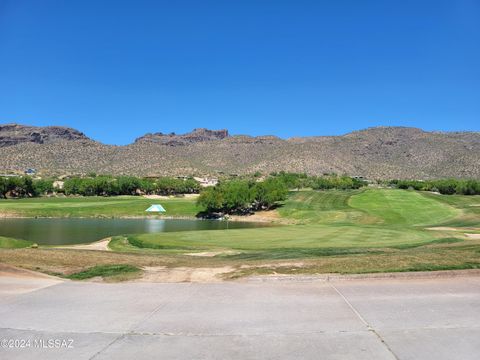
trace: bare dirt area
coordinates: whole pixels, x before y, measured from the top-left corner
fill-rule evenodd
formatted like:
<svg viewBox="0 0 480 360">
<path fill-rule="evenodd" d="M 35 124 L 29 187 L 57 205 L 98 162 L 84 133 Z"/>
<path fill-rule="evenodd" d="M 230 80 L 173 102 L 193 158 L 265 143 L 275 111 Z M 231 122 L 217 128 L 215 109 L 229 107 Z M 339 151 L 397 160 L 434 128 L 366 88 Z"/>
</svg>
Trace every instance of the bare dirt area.
<svg viewBox="0 0 480 360">
<path fill-rule="evenodd" d="M 26 278 L 24 277 L 33 278 L 38 278 L 55 279 L 57 278 L 45 274 L 29 270 L 16 267 L 0 263 L 0 277 L 19 277 Z"/>
<path fill-rule="evenodd" d="M 271 269 L 288 267 L 291 268 L 301 268 L 307 266 L 306 262 L 300 262 L 296 261 L 298 262 L 286 262 L 268 263 L 253 265 L 242 265 L 241 264 L 240 269 L 246 269 L 265 268 L 271 268 Z"/>
<path fill-rule="evenodd" d="M 144 198 L 149 199 L 170 199 L 177 198 L 173 196 L 155 195 L 143 195 Z M 198 194 L 185 194 L 179 198 L 190 199 L 194 199 L 198 197 L 200 195 Z"/>
<path fill-rule="evenodd" d="M 430 228 L 426 228 L 426 230 L 437 231 L 463 231 L 467 230 L 476 231 L 480 231 L 480 228 L 474 228 L 468 227 L 463 228 L 453 227 L 428 227 Z"/>
<path fill-rule="evenodd" d="M 69 249 L 86 250 L 108 251 L 112 251 L 111 250 L 108 246 L 109 243 L 111 239 L 111 237 L 102 240 L 87 244 L 72 245 L 66 246 L 60 246 L 59 248 Z"/>
<path fill-rule="evenodd" d="M 27 293 L 63 282 L 61 279 L 41 273 L 36 272 L 0 263 L 0 298 Z"/>
<path fill-rule="evenodd" d="M 268 211 L 258 211 L 251 215 L 245 216 L 233 215 L 229 215 L 229 221 L 249 222 L 272 223 L 290 224 L 294 223 L 294 221 L 287 219 L 281 217 L 279 213 L 275 210 Z"/>
<path fill-rule="evenodd" d="M 13 212 L 9 211 L 0 211 L 0 218 L 23 218 L 23 216 L 21 216 Z"/>
<path fill-rule="evenodd" d="M 220 282 L 222 281 L 222 275 L 232 272 L 234 268 L 229 266 L 210 268 L 196 268 L 184 267 L 168 268 L 164 266 L 149 267 L 143 267 L 144 273 L 142 278 L 134 281 L 137 282 L 160 282 L 164 283 L 166 282 L 170 283 L 187 282 L 197 282 L 201 283 Z"/>
<path fill-rule="evenodd" d="M 466 236 L 470 239 L 480 239 L 480 234 L 466 233 L 465 232 L 465 236 Z"/>
<path fill-rule="evenodd" d="M 234 255 L 239 254 L 242 252 L 230 250 L 232 251 L 216 251 L 204 252 L 188 253 L 184 254 L 190 256 L 205 257 L 213 257 L 219 255 Z"/>
</svg>

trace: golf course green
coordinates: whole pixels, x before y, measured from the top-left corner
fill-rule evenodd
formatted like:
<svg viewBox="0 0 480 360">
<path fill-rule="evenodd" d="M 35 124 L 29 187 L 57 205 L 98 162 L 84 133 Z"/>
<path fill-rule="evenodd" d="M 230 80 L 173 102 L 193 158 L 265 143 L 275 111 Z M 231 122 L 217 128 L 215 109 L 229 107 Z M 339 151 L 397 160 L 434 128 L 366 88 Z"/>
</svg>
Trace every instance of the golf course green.
<svg viewBox="0 0 480 360">
<path fill-rule="evenodd" d="M 433 231 L 425 228 L 438 226 L 447 221 L 461 215 L 462 211 L 453 206 L 424 196 L 418 192 L 388 189 L 382 190 L 377 189 L 360 191 L 303 191 L 292 193 L 284 206 L 279 209 L 279 226 L 245 229 L 210 231 L 188 231 L 154 234 L 137 234 L 128 236 L 128 245 L 124 250 L 132 250 L 132 248 L 151 249 L 164 252 L 177 253 L 197 251 L 201 252 L 210 251 L 229 253 L 233 249 L 236 254 L 222 255 L 233 258 L 280 259 L 310 257 L 367 251 L 372 251 L 376 248 L 401 247 L 413 247 L 427 244 L 455 242 L 456 231 Z M 297 225 L 281 225 L 282 220 L 295 220 Z M 122 250 L 121 245 L 115 244 L 117 250 Z"/>
<path fill-rule="evenodd" d="M 256 221 L 262 215 L 271 220 L 273 226 L 241 229 L 185 231 L 114 236 L 108 245 L 110 250 L 92 264 L 85 256 L 85 265 L 111 264 L 114 254 L 122 254 L 121 263 L 141 266 L 148 256 L 149 261 L 162 261 L 171 266 L 211 267 L 228 265 L 236 268 L 235 276 L 262 273 L 305 273 L 328 272 L 356 273 L 369 272 L 480 268 L 480 196 L 451 196 L 407 190 L 370 188 L 358 190 L 338 190 L 322 191 L 304 190 L 291 192 L 287 200 L 275 210 L 242 219 Z M 118 197 L 114 198 L 46 198 L 0 201 L 0 213 L 5 215 L 71 217 L 115 217 L 142 216 L 152 200 L 136 197 Z M 171 217 L 192 217 L 200 210 L 195 204 L 195 199 L 161 199 Z M 1 249 L 0 262 L 8 258 L 6 252 L 16 252 L 23 262 L 32 263 L 29 257 L 42 250 L 19 249 Z M 2 248 L 28 246 L 25 242 L 12 244 L 13 239 L 0 240 Z M 291 260 L 296 262 L 291 266 L 284 263 Z M 51 254 L 61 249 L 48 249 Z"/>
</svg>

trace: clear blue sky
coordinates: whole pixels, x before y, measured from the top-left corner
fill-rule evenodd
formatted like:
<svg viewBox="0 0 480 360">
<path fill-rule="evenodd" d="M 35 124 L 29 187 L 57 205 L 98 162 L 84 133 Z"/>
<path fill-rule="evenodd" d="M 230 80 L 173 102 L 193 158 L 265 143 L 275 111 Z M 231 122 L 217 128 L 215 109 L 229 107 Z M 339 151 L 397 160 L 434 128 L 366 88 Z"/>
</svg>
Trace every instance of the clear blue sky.
<svg viewBox="0 0 480 360">
<path fill-rule="evenodd" d="M 186 132 L 195 127 L 227 128 L 234 134 L 274 134 L 282 137 L 339 134 L 371 126 L 384 125 L 416 126 L 429 130 L 480 130 L 480 0 L 324 1 L 280 0 L 104 1 L 0 0 L 0 123 L 13 122 L 36 125 L 66 125 L 79 129 L 95 139 L 108 143 L 126 144 L 146 132 Z"/>
</svg>

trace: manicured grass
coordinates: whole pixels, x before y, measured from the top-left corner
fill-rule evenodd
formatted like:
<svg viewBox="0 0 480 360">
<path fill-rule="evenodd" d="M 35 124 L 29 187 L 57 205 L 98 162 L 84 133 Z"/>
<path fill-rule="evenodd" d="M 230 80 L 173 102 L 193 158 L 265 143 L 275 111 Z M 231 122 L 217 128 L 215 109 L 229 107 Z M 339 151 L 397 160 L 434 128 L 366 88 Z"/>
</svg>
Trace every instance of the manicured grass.
<svg viewBox="0 0 480 360">
<path fill-rule="evenodd" d="M 281 208 L 276 210 L 280 219 L 297 225 L 272 226 L 259 228 L 141 234 L 114 237 L 109 245 L 111 252 L 104 252 L 52 249 L 8 249 L 0 251 L 0 261 L 31 268 L 38 264 L 42 270 L 63 272 L 70 267 L 77 271 L 97 265 L 108 266 L 127 263 L 132 266 L 202 267 L 230 266 L 235 269 L 229 277 L 235 277 L 254 274 L 283 273 L 287 274 L 316 273 L 350 273 L 479 268 L 480 264 L 480 239 L 466 239 L 462 231 L 431 231 L 426 228 L 454 224 L 467 224 L 472 228 L 478 228 L 480 223 L 480 207 L 472 206 L 480 203 L 480 197 L 448 196 L 404 190 L 371 188 L 353 191 L 306 191 L 292 192 Z M 29 216 L 114 216 L 142 216 L 146 207 L 156 201 L 167 207 L 167 215 L 192 216 L 198 212 L 192 199 L 178 199 L 153 201 L 136 197 L 111 198 L 37 199 L 0 201 L 0 211 L 19 210 Z M 99 276 L 99 270 L 94 268 L 85 272 Z M 205 253 L 209 256 L 191 256 L 192 253 Z"/>
<path fill-rule="evenodd" d="M 455 207 L 429 198 L 417 192 L 387 189 L 369 189 L 356 191 L 307 191 L 293 192 L 278 213 L 283 217 L 294 220 L 303 225 L 296 225 L 234 230 L 206 231 L 131 235 L 125 240 L 113 242 L 117 251 L 152 251 L 159 254 L 179 255 L 195 252 L 215 252 L 219 254 L 214 257 L 234 260 L 266 260 L 319 258 L 327 256 L 370 254 L 378 254 L 398 250 L 413 249 L 418 247 L 447 245 L 463 242 L 465 238 L 446 237 L 445 233 L 425 230 L 424 227 L 432 226 L 439 222 L 452 219 L 462 212 Z"/>
<path fill-rule="evenodd" d="M 459 195 L 454 195 L 446 196 L 430 193 L 421 193 L 426 197 L 454 207 L 460 210 L 461 214 L 452 219 L 449 219 L 439 224 L 439 226 L 462 227 L 469 227 L 480 228 L 480 196 L 478 195 L 473 196 Z"/>
<path fill-rule="evenodd" d="M 165 233 L 132 235 L 127 238 L 131 245 L 143 248 L 161 249 L 167 251 L 179 252 L 184 251 L 209 251 L 230 249 L 242 251 L 249 251 L 285 249 L 300 249 L 304 251 L 308 248 L 314 249 L 319 248 L 374 248 L 396 246 L 407 243 L 414 244 L 421 244 L 435 239 L 435 233 L 410 229 L 397 230 L 384 227 L 364 226 L 345 226 L 298 225 L 294 226 L 285 226 L 247 229 L 200 231 L 189 231 Z"/>
<path fill-rule="evenodd" d="M 460 211 L 454 207 L 425 196 L 421 192 L 390 189 L 370 189 L 358 194 L 352 196 L 349 201 L 349 205 L 359 210 L 364 211 L 377 218 L 379 223 L 387 224 L 392 226 L 419 225 L 426 226 L 440 223 L 459 215 Z"/>
<path fill-rule="evenodd" d="M 96 277 L 101 277 L 106 278 L 117 277 L 121 275 L 139 273 L 141 270 L 137 267 L 131 265 L 125 264 L 121 264 L 119 265 L 100 265 L 92 267 L 82 271 L 71 274 L 64 277 L 74 280 L 81 280 L 88 279 Z"/>
<path fill-rule="evenodd" d="M 3 237 L 0 236 L 0 248 L 10 249 L 30 247 L 33 243 L 29 241 L 26 240 Z"/>
<path fill-rule="evenodd" d="M 176 217 L 194 217 L 198 212 L 195 199 L 187 198 L 153 199 L 148 199 L 136 196 L 119 196 L 117 197 L 83 197 L 61 198 L 40 198 L 0 200 L 0 213 L 4 213 L 12 215 L 32 217 L 36 216 L 41 217 L 138 217 L 152 215 L 151 213 L 144 212 L 150 205 L 158 203 L 162 204 L 167 211 L 164 215 Z"/>
<path fill-rule="evenodd" d="M 295 220 L 297 223 L 306 224 L 353 224 L 361 222 L 368 223 L 368 215 L 349 206 L 348 202 L 351 196 L 357 194 L 361 193 L 361 191 L 346 191 L 333 190 L 329 191 L 305 191 L 291 192 L 288 199 L 283 206 L 279 209 L 279 213 L 282 217 Z"/>
</svg>

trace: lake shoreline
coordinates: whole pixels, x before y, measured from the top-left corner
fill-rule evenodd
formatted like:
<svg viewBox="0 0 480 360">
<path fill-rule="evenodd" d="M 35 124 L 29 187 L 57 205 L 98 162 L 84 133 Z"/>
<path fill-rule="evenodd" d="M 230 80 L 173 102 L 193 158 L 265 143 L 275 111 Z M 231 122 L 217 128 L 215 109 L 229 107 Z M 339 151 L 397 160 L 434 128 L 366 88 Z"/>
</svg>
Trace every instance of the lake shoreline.
<svg viewBox="0 0 480 360">
<path fill-rule="evenodd" d="M 269 219 L 256 217 L 255 214 L 246 216 L 238 215 L 233 216 L 226 219 L 222 219 L 200 218 L 192 216 L 100 216 L 37 216 L 30 216 L 0 213 L 0 221 L 3 219 L 133 219 L 156 220 L 187 220 L 210 221 L 227 221 L 231 222 L 266 223 L 275 223 L 275 219 Z M 247 219 L 251 217 L 254 217 L 253 219 Z"/>
<path fill-rule="evenodd" d="M 23 239 L 42 246 L 59 245 L 88 244 L 108 237 L 129 234 L 157 233 L 212 230 L 238 229 L 270 226 L 266 223 L 247 221 L 233 221 L 201 219 L 189 217 L 153 217 L 126 217 L 122 218 L 102 217 L 14 217 L 0 219 L 0 237 L 15 239 Z"/>
</svg>

